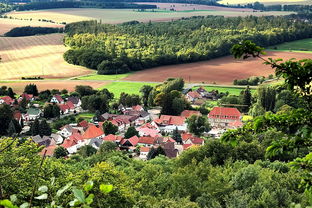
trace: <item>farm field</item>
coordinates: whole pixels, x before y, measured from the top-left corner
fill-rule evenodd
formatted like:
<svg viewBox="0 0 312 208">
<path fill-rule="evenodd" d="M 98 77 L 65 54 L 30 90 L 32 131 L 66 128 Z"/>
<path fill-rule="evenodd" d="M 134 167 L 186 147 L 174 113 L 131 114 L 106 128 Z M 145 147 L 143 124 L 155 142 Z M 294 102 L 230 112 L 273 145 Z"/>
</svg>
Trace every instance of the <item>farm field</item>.
<svg viewBox="0 0 312 208">
<path fill-rule="evenodd" d="M 185 11 L 175 12 L 176 11 L 168 12 L 152 12 L 152 10 L 147 10 L 144 12 L 139 12 L 134 10 L 126 9 L 103 9 L 87 8 L 65 9 L 57 9 L 43 10 L 29 11 L 13 12 L 7 13 L 7 15 L 16 18 L 27 19 L 31 18 L 34 20 L 43 19 L 52 20 L 55 22 L 64 22 L 68 23 L 86 20 L 91 20 L 93 19 L 100 20 L 104 23 L 112 23 L 112 24 L 125 22 L 135 20 L 144 22 L 153 21 L 167 21 L 184 17 L 199 16 L 216 15 L 229 16 L 244 16 L 253 15 L 257 16 L 272 15 L 286 15 L 292 12 L 255 12 L 229 11 L 224 11 L 223 7 L 217 10 L 220 7 L 216 7 L 215 6 L 216 10 Z"/>
<path fill-rule="evenodd" d="M 243 86 L 236 86 L 230 87 L 224 86 L 226 87 L 220 86 L 203 86 L 207 91 L 218 90 L 219 92 L 223 92 L 224 93 L 229 92 L 229 94 L 234 95 L 240 95 L 240 92 L 245 89 L 247 88 Z M 252 87 L 252 88 L 250 87 L 251 92 L 254 93 L 256 91 L 256 87 Z M 196 86 L 192 88 L 193 90 L 198 89 L 199 86 Z"/>
<path fill-rule="evenodd" d="M 49 78 L 63 78 L 89 74 L 93 71 L 80 66 L 76 66 L 69 64 L 63 60 L 63 54 L 67 49 L 62 43 L 63 34 L 50 34 L 48 35 L 21 37 L 0 37 L 0 53 L 2 60 L 0 67 L 1 74 L 0 75 L 0 80 L 13 79 L 20 79 L 23 77 L 39 76 Z"/>
<path fill-rule="evenodd" d="M 97 89 L 101 89 L 105 88 L 114 93 L 115 97 L 120 97 L 120 94 L 123 92 L 131 94 L 140 94 L 139 90 L 140 90 L 141 87 L 145 85 L 156 86 L 157 84 L 158 83 L 140 82 L 111 82 L 106 85 L 102 86 L 99 88 Z"/>
<path fill-rule="evenodd" d="M 64 25 L 47 22 L 36 21 L 24 20 L 13 19 L 5 18 L 0 18 L 0 35 L 2 35 L 14 28 L 16 27 L 31 26 L 49 27 L 60 27 L 58 28 L 64 27 Z"/>
<path fill-rule="evenodd" d="M 109 75 L 99 75 L 95 73 L 96 74 L 92 74 L 88 75 L 75 78 L 73 79 L 76 80 L 119 80 L 125 78 L 131 74 L 129 73 L 125 74 Z"/>
<path fill-rule="evenodd" d="M 185 82 L 198 83 L 212 84 L 225 85 L 232 85 L 234 79 L 244 79 L 253 76 L 264 76 L 266 77 L 271 74 L 274 74 L 274 70 L 269 67 L 271 66 L 264 65 L 262 60 L 257 59 L 239 60 L 235 60 L 232 56 L 229 56 L 206 61 L 186 64 L 174 65 L 158 67 L 141 71 L 135 72 L 122 80 L 135 81 L 143 81 L 147 82 L 152 81 L 157 82 L 161 82 L 171 77 L 179 77 L 184 78 Z M 306 53 L 299 53 L 272 51 L 268 51 L 267 56 L 265 57 L 279 58 L 283 58 L 284 60 L 292 58 L 300 59 L 307 58 L 312 58 L 312 54 Z"/>
<path fill-rule="evenodd" d="M 299 40 L 290 42 L 286 42 L 281 44 L 269 47 L 270 50 L 283 51 L 299 52 L 303 52 L 312 53 L 312 38 L 308 38 L 308 39 Z"/>
<path fill-rule="evenodd" d="M 311 1 L 305 0 L 258 0 L 258 2 L 269 5 L 269 4 L 273 5 L 271 4 L 311 4 Z M 242 4 L 253 3 L 256 1 L 252 0 L 222 0 L 217 3 L 226 4 Z"/>
<path fill-rule="evenodd" d="M 9 82 L 0 82 L 0 86 L 4 85 L 8 87 L 11 87 L 15 93 L 19 94 L 23 93 L 24 89 L 25 86 L 32 83 L 37 85 L 38 91 L 41 91 L 49 89 L 49 90 L 54 89 L 60 89 L 58 90 L 67 89 L 69 92 L 74 91 L 76 85 L 88 85 L 94 88 L 95 89 L 102 87 L 102 86 L 111 83 L 108 81 L 94 81 L 64 80 L 44 80 L 40 81 L 32 80 L 31 81 Z"/>
</svg>

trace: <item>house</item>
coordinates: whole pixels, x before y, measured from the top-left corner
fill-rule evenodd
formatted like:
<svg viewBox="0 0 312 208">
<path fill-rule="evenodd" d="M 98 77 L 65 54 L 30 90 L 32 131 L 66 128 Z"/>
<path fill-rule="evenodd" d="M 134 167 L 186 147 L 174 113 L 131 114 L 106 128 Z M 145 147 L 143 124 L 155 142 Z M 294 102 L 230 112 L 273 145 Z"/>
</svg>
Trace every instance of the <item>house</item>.
<svg viewBox="0 0 312 208">
<path fill-rule="evenodd" d="M 66 104 L 68 107 L 70 112 L 74 112 L 76 107 L 75 106 L 71 101 L 67 101 Z"/>
<path fill-rule="evenodd" d="M 62 127 L 61 128 L 59 134 L 66 138 L 73 134 L 74 130 L 74 128 L 68 124 Z"/>
<path fill-rule="evenodd" d="M 103 141 L 107 141 L 117 143 L 115 144 L 120 144 L 120 142 L 122 139 L 122 137 L 117 135 L 110 134 L 106 136 L 103 138 Z"/>
<path fill-rule="evenodd" d="M 81 99 L 80 101 L 79 97 L 71 96 L 72 97 L 68 97 L 67 102 L 71 102 L 75 107 L 80 107 L 81 105 Z"/>
<path fill-rule="evenodd" d="M 229 122 L 228 127 L 231 129 L 236 129 L 242 127 L 244 125 L 242 121 L 238 120 L 235 121 L 230 123 Z"/>
<path fill-rule="evenodd" d="M 139 158 L 143 160 L 146 160 L 147 158 L 147 156 L 150 150 L 150 147 L 140 147 L 140 153 Z"/>
<path fill-rule="evenodd" d="M 51 99 L 50 103 L 51 101 L 51 103 L 64 104 L 64 102 L 63 98 L 59 95 L 54 95 Z"/>
<path fill-rule="evenodd" d="M 37 136 L 34 136 L 31 138 L 33 142 L 34 142 L 40 146 L 44 146 L 47 147 L 51 144 L 51 138 L 46 136 L 42 137 L 39 135 L 35 135 Z"/>
<path fill-rule="evenodd" d="M 156 138 L 152 137 L 139 137 L 139 139 L 137 145 L 148 147 L 152 147 L 156 142 Z"/>
<path fill-rule="evenodd" d="M 71 154 L 76 153 L 78 149 L 78 142 L 75 137 L 71 136 L 69 138 L 64 140 L 64 142 L 61 146 L 65 148 L 66 150 L 67 148 L 68 153 Z"/>
<path fill-rule="evenodd" d="M 99 149 L 101 145 L 103 142 L 103 140 L 99 138 L 93 138 L 91 139 L 85 140 L 85 145 L 87 145 L 91 146 L 96 149 Z"/>
<path fill-rule="evenodd" d="M 199 111 L 189 110 L 184 110 L 181 114 L 182 117 L 188 118 L 192 116 L 192 115 L 201 116 L 202 115 Z"/>
<path fill-rule="evenodd" d="M 128 139 L 122 139 L 120 143 L 122 145 L 120 146 L 128 147 L 132 146 L 134 147 L 138 144 L 139 140 L 140 139 L 136 136 L 134 136 Z"/>
<path fill-rule="evenodd" d="M 209 93 L 203 88 L 205 87 L 200 86 L 202 87 L 200 87 L 195 91 L 197 92 L 203 97 L 204 97 Z"/>
<path fill-rule="evenodd" d="M 58 105 L 60 109 L 60 114 L 68 114 L 70 110 L 69 106 L 66 104 L 60 104 Z"/>
<path fill-rule="evenodd" d="M 43 149 L 42 150 L 39 154 L 39 155 L 44 156 L 45 153 L 45 156 L 52 157 L 54 154 L 55 149 L 59 146 L 55 145 L 52 145 L 47 147 L 46 147 Z"/>
<path fill-rule="evenodd" d="M 176 128 L 180 131 L 185 131 L 187 130 L 187 126 L 185 122 L 185 117 L 180 116 L 162 115 L 161 115 L 159 119 L 155 119 L 152 123 L 152 124 L 154 123 L 158 126 L 161 131 L 172 133 Z"/>
<path fill-rule="evenodd" d="M 175 148 L 175 146 L 174 142 L 166 142 L 168 143 L 161 144 L 161 148 L 162 147 L 164 151 L 166 156 L 169 158 L 174 158 L 178 156 L 178 149 Z"/>
<path fill-rule="evenodd" d="M 185 134 L 181 134 L 182 139 L 183 143 L 183 144 L 187 144 L 202 145 L 204 144 L 204 139 L 197 137 L 196 137 L 189 133 L 183 133 Z"/>
<path fill-rule="evenodd" d="M 25 99 L 27 101 L 33 101 L 34 100 L 34 96 L 31 94 L 24 93 L 20 95 L 22 96 L 19 97 L 19 101 L 21 101 L 23 99 Z"/>
<path fill-rule="evenodd" d="M 118 131 L 121 132 L 127 131 L 125 130 L 130 127 L 130 122 L 126 120 L 116 119 L 114 120 L 112 120 L 111 123 L 116 126 L 118 127 Z"/>
<path fill-rule="evenodd" d="M 36 119 L 40 118 L 41 110 L 38 108 L 30 108 L 28 109 L 27 110 L 27 111 L 25 115 L 25 120 L 28 121 L 34 121 Z"/>
<path fill-rule="evenodd" d="M 12 105 L 14 101 L 14 99 L 12 99 L 12 98 L 8 96 L 3 96 L 5 97 L 1 97 L 0 100 L 0 104 L 3 104 Z"/>
<path fill-rule="evenodd" d="M 132 106 L 132 110 L 135 111 L 144 111 L 144 108 L 140 105 L 135 105 L 137 106 Z"/>
<path fill-rule="evenodd" d="M 208 115 L 208 120 L 212 127 L 224 128 L 228 128 L 230 123 L 232 123 L 236 121 L 241 121 L 242 115 L 238 110 L 237 108 L 219 107 L 214 107 L 210 112 Z"/>
<path fill-rule="evenodd" d="M 85 130 L 88 128 L 89 124 L 86 120 L 82 120 L 84 121 L 79 122 L 77 126 L 80 127 L 81 127 Z"/>
<path fill-rule="evenodd" d="M 53 139 L 55 143 L 58 144 L 62 144 L 64 139 L 63 138 L 62 136 L 58 134 L 54 134 L 52 133 L 50 137 L 52 138 L 52 141 Z"/>
<path fill-rule="evenodd" d="M 159 135 L 159 131 L 158 129 L 146 128 L 138 127 L 140 128 L 136 128 L 136 129 L 139 133 L 139 136 L 144 137 L 142 136 L 146 136 L 155 137 Z"/>
<path fill-rule="evenodd" d="M 102 129 L 94 125 L 89 125 L 89 126 L 86 131 L 82 134 L 83 139 L 92 139 L 96 138 L 99 139 L 103 139 L 105 135 Z"/>
<path fill-rule="evenodd" d="M 221 128 L 213 127 L 207 134 L 207 136 L 215 138 L 220 138 L 221 136 L 226 130 Z"/>
<path fill-rule="evenodd" d="M 23 121 L 23 116 L 21 112 L 19 111 L 15 111 L 13 114 L 13 117 L 21 126 Z"/>
<path fill-rule="evenodd" d="M 185 96 L 188 101 L 192 103 L 193 103 L 197 100 L 202 98 L 202 96 L 196 91 L 192 91 L 188 92 Z"/>
</svg>

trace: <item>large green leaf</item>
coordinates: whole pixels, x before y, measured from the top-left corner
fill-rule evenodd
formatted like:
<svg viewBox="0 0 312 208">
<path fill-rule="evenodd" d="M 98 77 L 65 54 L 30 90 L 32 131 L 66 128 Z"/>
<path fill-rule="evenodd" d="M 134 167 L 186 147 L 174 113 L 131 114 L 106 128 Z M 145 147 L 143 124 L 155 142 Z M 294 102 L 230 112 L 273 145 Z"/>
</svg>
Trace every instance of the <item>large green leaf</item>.
<svg viewBox="0 0 312 208">
<path fill-rule="evenodd" d="M 73 188 L 73 192 L 75 197 L 79 202 L 84 203 L 85 201 L 85 195 L 81 189 L 79 189 Z"/>
<path fill-rule="evenodd" d="M 13 205 L 12 202 L 6 199 L 4 200 L 0 200 L 0 205 L 4 206 L 6 208 L 15 208 L 17 207 Z"/>
<path fill-rule="evenodd" d="M 40 200 L 44 200 L 48 198 L 48 194 L 45 193 L 39 196 L 33 198 Z"/>
<path fill-rule="evenodd" d="M 113 189 L 113 185 L 109 185 L 101 184 L 100 187 L 100 191 L 105 194 L 110 193 Z"/>
<path fill-rule="evenodd" d="M 41 185 L 38 189 L 39 193 L 40 192 L 46 193 L 48 191 L 48 187 L 44 185 L 42 187 Z"/>
<path fill-rule="evenodd" d="M 56 195 L 58 196 L 56 197 L 59 197 L 67 190 L 71 187 L 72 183 L 68 183 L 68 184 L 59 190 L 58 190 Z"/>
<path fill-rule="evenodd" d="M 93 181 L 88 181 L 84 186 L 84 190 L 87 192 L 91 190 L 92 189 L 94 184 Z"/>
</svg>

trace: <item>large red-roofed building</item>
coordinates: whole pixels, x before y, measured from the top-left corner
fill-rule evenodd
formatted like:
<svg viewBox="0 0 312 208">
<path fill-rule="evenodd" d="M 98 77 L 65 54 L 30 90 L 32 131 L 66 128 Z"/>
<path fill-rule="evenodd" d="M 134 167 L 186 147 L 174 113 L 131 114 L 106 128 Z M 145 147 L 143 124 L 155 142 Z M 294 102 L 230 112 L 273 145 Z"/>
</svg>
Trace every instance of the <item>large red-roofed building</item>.
<svg viewBox="0 0 312 208">
<path fill-rule="evenodd" d="M 241 121 L 242 115 L 237 108 L 219 107 L 214 107 L 210 112 L 208 115 L 209 123 L 214 127 L 230 127 L 229 124 L 237 121 Z"/>
</svg>

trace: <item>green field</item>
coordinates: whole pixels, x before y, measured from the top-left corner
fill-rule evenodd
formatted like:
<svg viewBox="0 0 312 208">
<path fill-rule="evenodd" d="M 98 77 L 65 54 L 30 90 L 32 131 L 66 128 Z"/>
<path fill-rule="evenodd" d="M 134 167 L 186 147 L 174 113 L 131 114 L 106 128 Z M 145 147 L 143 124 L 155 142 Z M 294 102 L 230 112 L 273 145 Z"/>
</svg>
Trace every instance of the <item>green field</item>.
<svg viewBox="0 0 312 208">
<path fill-rule="evenodd" d="M 98 89 L 102 89 L 105 88 L 114 93 L 115 97 L 119 97 L 122 92 L 124 92 L 130 94 L 140 94 L 139 89 L 144 85 L 156 86 L 157 84 L 158 83 L 140 82 L 113 82 L 111 83 L 103 86 Z"/>
<path fill-rule="evenodd" d="M 126 77 L 132 73 L 128 73 L 126 74 L 109 75 L 102 75 L 94 74 L 83 76 L 76 78 L 74 79 L 77 80 L 112 80 L 114 81 L 119 80 Z"/>
<path fill-rule="evenodd" d="M 300 52 L 312 53 L 312 38 L 307 38 L 309 39 L 304 39 L 290 42 L 286 42 L 281 44 L 269 47 L 267 48 L 271 50 L 283 51 Z"/>
<path fill-rule="evenodd" d="M 229 92 L 230 95 L 239 95 L 241 91 L 245 89 L 245 87 L 227 87 L 211 86 L 204 86 L 204 87 L 207 91 L 218 90 L 220 92 L 224 92 L 222 93 Z M 251 93 L 254 93 L 256 90 L 257 89 L 251 88 Z M 198 89 L 199 86 L 196 86 L 191 89 L 195 90 L 193 89 Z"/>
</svg>

